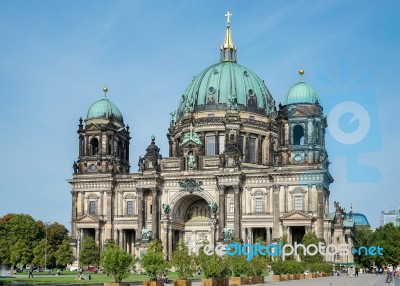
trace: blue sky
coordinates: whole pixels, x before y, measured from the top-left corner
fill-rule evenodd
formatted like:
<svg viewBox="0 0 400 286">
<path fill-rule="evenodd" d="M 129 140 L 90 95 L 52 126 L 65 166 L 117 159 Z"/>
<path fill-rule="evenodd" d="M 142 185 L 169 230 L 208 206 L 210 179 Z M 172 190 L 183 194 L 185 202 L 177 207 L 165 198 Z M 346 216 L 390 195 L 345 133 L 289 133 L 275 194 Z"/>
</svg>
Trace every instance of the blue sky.
<svg viewBox="0 0 400 286">
<path fill-rule="evenodd" d="M 2 0 L 0 12 L 0 99 L 1 162 L 0 169 L 0 216 L 10 212 L 28 213 L 37 219 L 60 222 L 70 228 L 71 187 L 65 182 L 72 175 L 72 163 L 77 157 L 78 144 L 76 131 L 79 117 L 84 117 L 91 103 L 101 98 L 103 85 L 106 81 L 109 88 L 108 97 L 119 107 L 131 129 L 131 170 L 136 171 L 138 156 L 144 154 L 153 133 L 164 157 L 168 155 L 167 132 L 170 111 L 176 109 L 179 98 L 192 77 L 219 60 L 219 47 L 223 40 L 226 22 L 224 15 L 228 9 L 233 15 L 231 19 L 232 37 L 238 49 L 238 63 L 248 67 L 262 78 L 277 102 L 281 101 L 290 87 L 298 81 L 298 70 L 301 65 L 305 71 L 304 80 L 315 88 L 319 94 L 327 115 L 333 109 L 338 119 L 332 123 L 336 128 L 333 133 L 327 132 L 327 147 L 330 155 L 331 171 L 335 181 L 331 186 L 331 204 L 337 200 L 348 210 L 352 202 L 354 211 L 366 214 L 373 226 L 379 225 L 379 212 L 385 208 L 397 209 L 400 204 L 397 187 L 397 143 L 400 139 L 396 118 L 400 101 L 397 93 L 400 70 L 400 21 L 397 14 L 400 4 L 396 1 L 125 1 L 14 1 Z M 368 131 L 357 140 L 352 137 L 361 126 Z"/>
</svg>

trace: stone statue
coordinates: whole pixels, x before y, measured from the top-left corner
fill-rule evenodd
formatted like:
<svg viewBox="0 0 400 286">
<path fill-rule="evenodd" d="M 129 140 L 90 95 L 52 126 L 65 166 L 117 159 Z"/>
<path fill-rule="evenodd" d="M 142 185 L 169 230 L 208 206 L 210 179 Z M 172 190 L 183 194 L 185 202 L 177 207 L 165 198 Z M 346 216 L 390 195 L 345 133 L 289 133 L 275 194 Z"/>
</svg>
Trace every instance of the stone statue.
<svg viewBox="0 0 400 286">
<path fill-rule="evenodd" d="M 219 155 L 219 167 L 223 168 L 224 166 L 225 168 L 226 162 L 225 153 L 224 155 L 223 153 Z"/>
<path fill-rule="evenodd" d="M 209 205 L 210 208 L 213 214 L 215 214 L 217 212 L 218 208 L 217 204 L 215 202 L 211 202 Z"/>
<path fill-rule="evenodd" d="M 232 233 L 233 233 L 232 229 L 231 229 L 227 227 L 225 227 L 222 232 L 223 233 L 223 237 L 225 241 L 228 241 L 232 239 Z"/>
<path fill-rule="evenodd" d="M 233 94 L 229 94 L 228 98 L 227 107 L 228 110 L 237 110 L 236 95 Z"/>
<path fill-rule="evenodd" d="M 143 172 L 145 168 L 145 166 L 144 157 L 143 159 L 140 155 L 139 157 L 138 164 L 139 169 L 138 167 L 139 171 Z"/>
<path fill-rule="evenodd" d="M 145 241 L 150 241 L 152 237 L 152 231 L 144 227 L 143 227 L 141 231 L 142 236 L 142 240 Z"/>
<path fill-rule="evenodd" d="M 188 169 L 191 170 L 197 169 L 196 168 L 196 160 L 194 155 L 193 154 L 189 154 L 188 157 Z"/>
<path fill-rule="evenodd" d="M 176 112 L 174 111 L 169 113 L 170 117 L 170 123 L 173 124 L 174 123 L 174 119 Z"/>
<path fill-rule="evenodd" d="M 79 167 L 76 161 L 74 161 L 73 166 L 74 174 L 78 174 L 79 172 Z"/>
<path fill-rule="evenodd" d="M 163 203 L 162 205 L 163 211 L 164 209 L 164 214 L 169 214 L 170 212 L 170 208 L 169 204 L 165 203 Z"/>
</svg>

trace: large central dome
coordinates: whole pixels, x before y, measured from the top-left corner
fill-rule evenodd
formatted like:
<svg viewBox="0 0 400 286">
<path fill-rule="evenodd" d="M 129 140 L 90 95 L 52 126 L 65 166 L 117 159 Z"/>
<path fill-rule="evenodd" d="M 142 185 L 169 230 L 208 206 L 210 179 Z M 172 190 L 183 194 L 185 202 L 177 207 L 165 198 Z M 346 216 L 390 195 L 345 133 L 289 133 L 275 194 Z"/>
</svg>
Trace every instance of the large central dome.
<svg viewBox="0 0 400 286">
<path fill-rule="evenodd" d="M 188 113 L 218 110 L 229 110 L 246 111 L 269 116 L 275 114 L 276 110 L 275 103 L 263 80 L 245 66 L 237 64 L 236 59 L 236 48 L 231 38 L 230 26 L 228 22 L 226 33 L 225 40 L 221 47 L 221 58 L 220 62 L 208 67 L 195 77 L 185 90 L 180 100 L 177 111 L 177 119 Z"/>
</svg>

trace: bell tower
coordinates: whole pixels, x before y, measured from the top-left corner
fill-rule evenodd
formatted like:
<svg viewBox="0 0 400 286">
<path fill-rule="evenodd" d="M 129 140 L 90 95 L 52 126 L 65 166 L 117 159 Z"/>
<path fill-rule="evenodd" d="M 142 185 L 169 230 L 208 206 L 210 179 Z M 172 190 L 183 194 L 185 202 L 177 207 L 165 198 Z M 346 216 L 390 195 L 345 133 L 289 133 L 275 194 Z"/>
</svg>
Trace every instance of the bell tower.
<svg viewBox="0 0 400 286">
<path fill-rule="evenodd" d="M 289 91 L 284 101 L 284 105 L 280 104 L 278 116 L 278 138 L 277 151 L 275 155 L 275 164 L 282 165 L 288 165 L 321 164 L 326 168 L 327 160 L 327 153 L 325 147 L 325 130 L 327 126 L 326 118 L 323 113 L 323 109 L 318 95 L 314 89 L 303 81 L 304 69 L 299 69 L 300 78 L 300 82 L 294 85 Z"/>
<path fill-rule="evenodd" d="M 79 138 L 79 155 L 78 159 L 74 164 L 74 173 L 84 174 L 95 173 L 125 174 L 129 172 L 130 165 L 129 162 L 129 148 L 130 138 L 129 126 L 124 124 L 122 115 L 117 106 L 106 97 L 109 88 L 103 87 L 104 97 L 92 104 L 88 111 L 86 119 L 79 118 L 78 132 Z"/>
</svg>

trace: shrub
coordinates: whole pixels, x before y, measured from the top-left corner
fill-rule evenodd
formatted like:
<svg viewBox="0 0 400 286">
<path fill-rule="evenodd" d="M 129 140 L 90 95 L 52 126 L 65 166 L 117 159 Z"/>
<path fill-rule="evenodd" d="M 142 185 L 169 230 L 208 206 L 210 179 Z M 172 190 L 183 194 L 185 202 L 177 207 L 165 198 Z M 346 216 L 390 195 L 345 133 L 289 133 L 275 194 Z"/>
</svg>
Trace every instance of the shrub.
<svg viewBox="0 0 400 286">
<path fill-rule="evenodd" d="M 130 275 L 130 270 L 134 262 L 134 258 L 132 256 L 121 249 L 116 245 L 110 245 L 105 250 L 102 255 L 102 266 L 106 272 L 114 276 L 115 282 L 119 283 Z"/>
<path fill-rule="evenodd" d="M 250 265 L 253 270 L 254 274 L 257 276 L 261 276 L 262 274 L 266 269 L 267 264 L 267 260 L 263 256 L 257 255 L 258 256 L 254 256 L 250 261 Z"/>
<path fill-rule="evenodd" d="M 178 272 L 178 277 L 181 279 L 187 279 L 193 275 L 193 274 L 196 270 L 195 260 L 194 256 L 190 255 L 189 254 L 187 245 L 183 242 L 185 241 L 181 240 L 178 245 L 176 250 L 172 253 L 171 265 L 175 267 L 177 274 Z"/>
<path fill-rule="evenodd" d="M 145 269 L 146 273 L 149 277 L 150 280 L 156 280 L 158 274 L 162 273 L 167 267 L 167 264 L 162 253 L 159 252 L 147 251 L 147 253 L 141 257 L 140 264 L 143 269 Z"/>
</svg>

